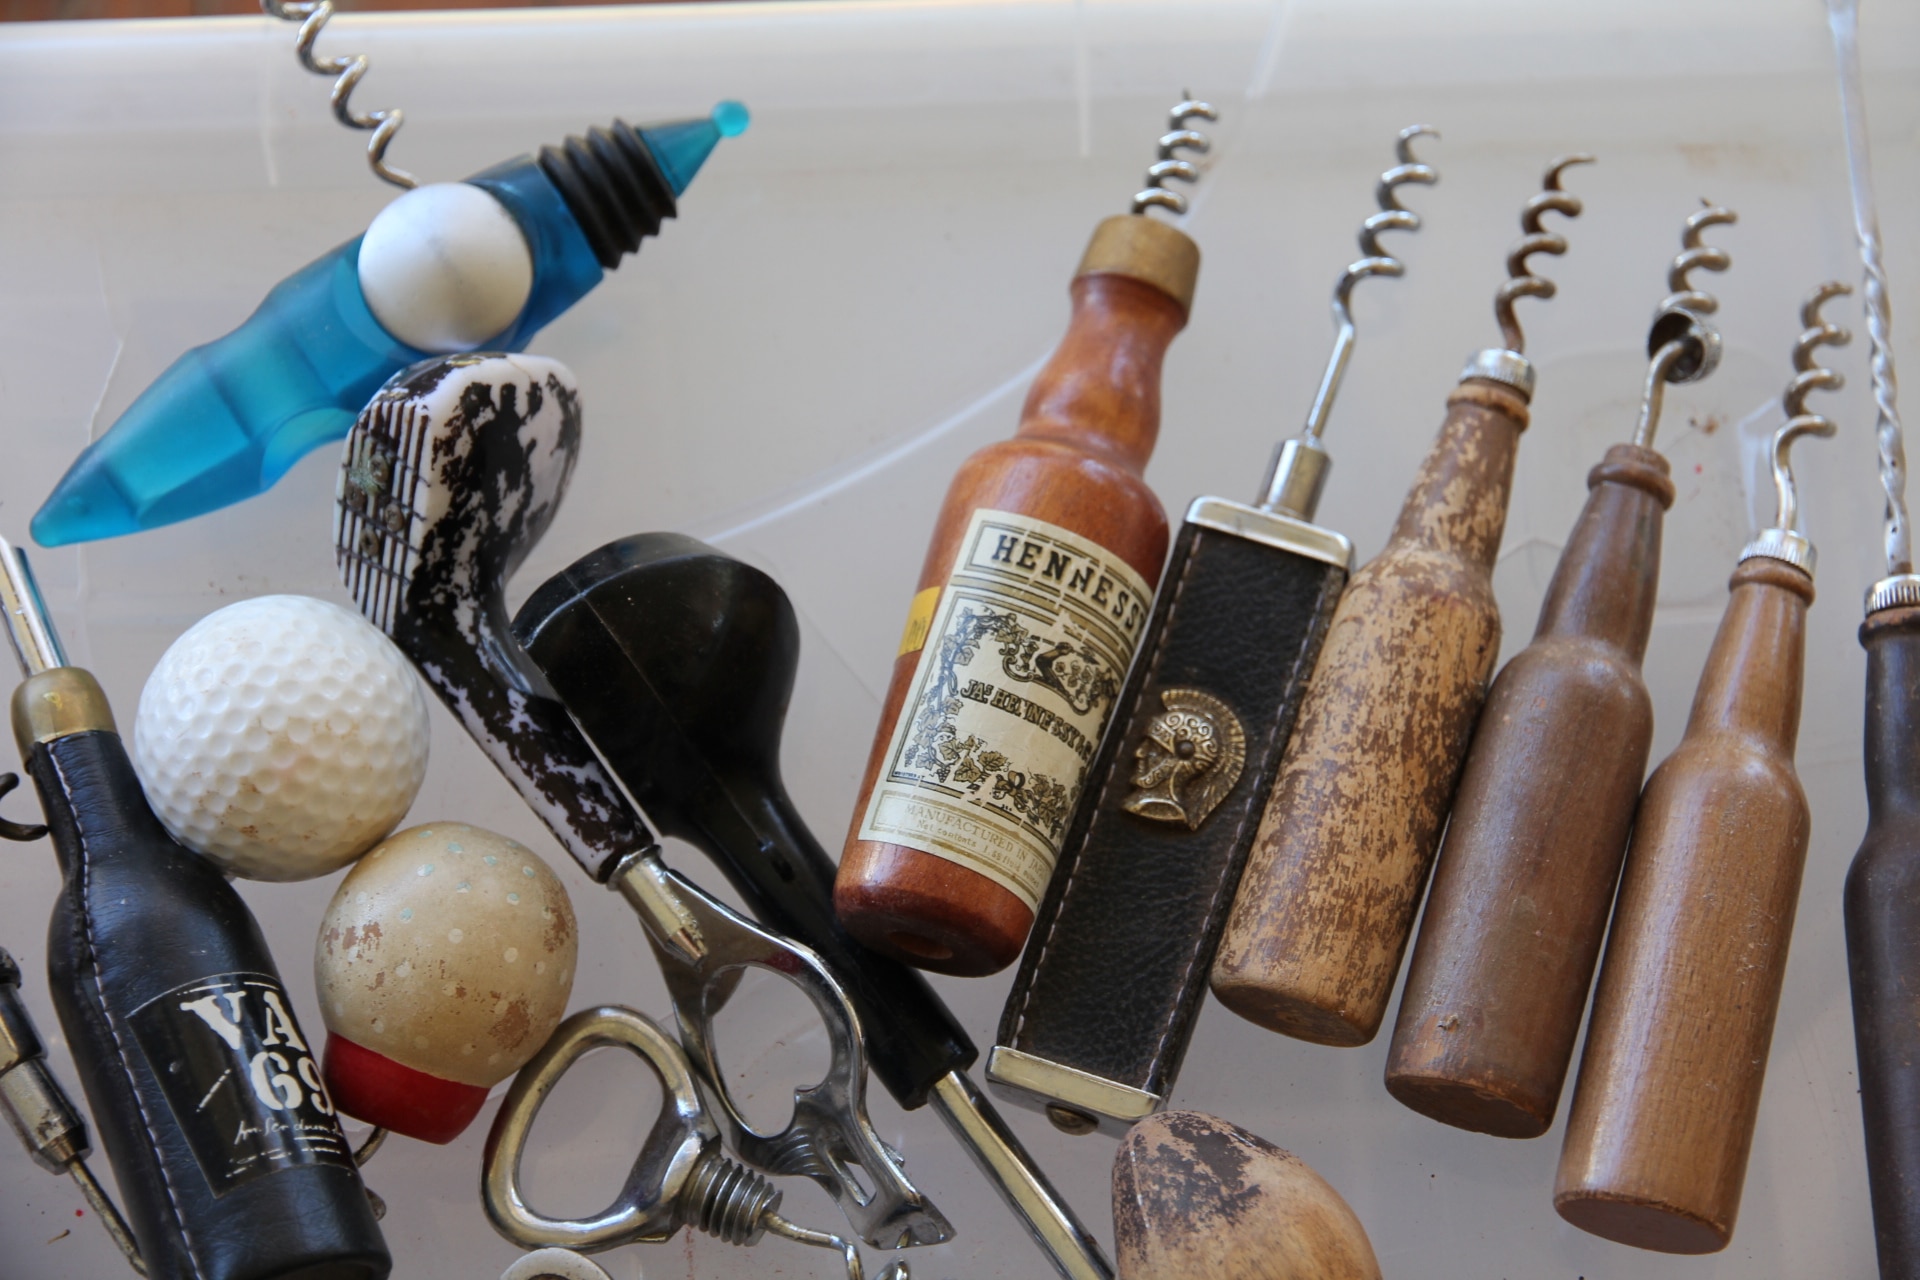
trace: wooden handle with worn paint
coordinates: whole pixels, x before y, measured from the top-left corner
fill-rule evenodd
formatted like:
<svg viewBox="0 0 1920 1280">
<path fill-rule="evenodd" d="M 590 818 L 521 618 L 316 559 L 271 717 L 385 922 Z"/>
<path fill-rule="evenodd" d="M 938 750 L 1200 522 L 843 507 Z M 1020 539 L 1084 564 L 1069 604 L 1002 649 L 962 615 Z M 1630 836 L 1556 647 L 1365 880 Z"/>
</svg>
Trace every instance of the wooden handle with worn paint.
<svg viewBox="0 0 1920 1280">
<path fill-rule="evenodd" d="M 964 976 L 993 973 L 1018 958 L 1063 839 L 1083 778 L 1141 637 L 1168 545 L 1166 512 L 1141 475 L 1158 435 L 1163 355 L 1186 321 L 1199 252 L 1182 232 L 1142 216 L 1124 216 L 1103 222 L 1072 285 L 1073 313 L 1067 333 L 1029 392 L 1016 436 L 977 451 L 958 471 L 938 516 L 838 871 L 834 906 L 849 932 L 872 949 L 921 968 Z"/>
<path fill-rule="evenodd" d="M 1895 607 L 1870 613 L 1859 632 L 1867 657 L 1865 756 L 1870 825 L 1845 882 L 1844 907 L 1865 1142 L 1881 1280 L 1920 1280 L 1920 1016 L 1920 798 L 1920 650 L 1920 607 Z"/>
<path fill-rule="evenodd" d="M 1504 529 L 1516 444 L 1528 421 L 1526 403 L 1514 389 L 1490 381 L 1470 378 L 1450 393 L 1447 415 L 1382 553 L 1356 573 L 1338 607 L 1258 832 L 1212 972 L 1212 989 L 1229 1008 L 1262 1025 L 1309 1041 L 1350 1046 L 1369 1042 L 1380 1026 L 1498 649 L 1501 628 L 1490 575 Z"/>
<path fill-rule="evenodd" d="M 1230 1123 L 1197 1111 L 1160 1112 L 1136 1124 L 1123 1140 L 1112 1173 L 1118 1280 L 1380 1280 L 1380 1270 L 1362 1224 L 1336 1190 L 1299 1158 Z"/>
<path fill-rule="evenodd" d="M 1649 448 L 1621 443 L 1589 475 L 1590 496 L 1555 570 L 1532 643 L 1502 669 L 1486 702 L 1460 782 L 1410 965 L 1386 1071 L 1388 1092 L 1416 1111 L 1457 1127 L 1514 1138 L 1538 1137 L 1552 1122 L 1582 1017 L 1646 768 L 1653 728 L 1653 707 L 1640 673 L 1656 602 L 1663 515 L 1675 497 L 1666 460 Z"/>
<path fill-rule="evenodd" d="M 1726 1247 L 1733 1231 L 1756 1118 L 1810 831 L 1807 804 L 1793 764 L 1802 693 L 1805 614 L 1814 594 L 1810 575 L 1782 561 L 1758 555 L 1743 561 L 1733 573 L 1730 601 L 1708 657 L 1682 741 L 1646 784 L 1625 866 L 1559 1166 L 1554 1202 L 1562 1217 L 1585 1230 L 1636 1247 L 1679 1253 L 1707 1253 Z"/>
</svg>

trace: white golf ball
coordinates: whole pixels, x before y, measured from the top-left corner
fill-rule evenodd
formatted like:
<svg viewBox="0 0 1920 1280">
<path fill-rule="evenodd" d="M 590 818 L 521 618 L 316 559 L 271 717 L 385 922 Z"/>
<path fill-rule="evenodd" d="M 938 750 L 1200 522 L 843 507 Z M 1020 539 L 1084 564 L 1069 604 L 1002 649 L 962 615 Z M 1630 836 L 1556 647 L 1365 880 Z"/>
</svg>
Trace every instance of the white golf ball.
<svg viewBox="0 0 1920 1280">
<path fill-rule="evenodd" d="M 414 670 L 394 645 L 356 612 L 307 596 L 275 595 L 235 603 L 202 619 L 168 648 L 143 688 L 134 728 L 133 761 L 151 806 L 174 837 L 238 877 L 285 882 L 324 875 L 358 858 L 400 824 L 424 781 L 430 728 L 426 701 Z"/>
</svg>

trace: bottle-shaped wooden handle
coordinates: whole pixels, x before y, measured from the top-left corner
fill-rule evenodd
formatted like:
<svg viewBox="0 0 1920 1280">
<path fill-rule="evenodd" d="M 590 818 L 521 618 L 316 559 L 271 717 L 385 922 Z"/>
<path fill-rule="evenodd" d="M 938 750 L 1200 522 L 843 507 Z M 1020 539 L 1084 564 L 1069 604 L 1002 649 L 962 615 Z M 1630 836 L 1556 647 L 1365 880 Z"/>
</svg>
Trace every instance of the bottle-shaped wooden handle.
<svg viewBox="0 0 1920 1280">
<path fill-rule="evenodd" d="M 1416 1111 L 1465 1129 L 1518 1138 L 1538 1136 L 1550 1127 L 1580 1024 L 1645 770 L 1653 728 L 1652 705 L 1640 673 L 1655 606 L 1663 516 L 1675 497 L 1666 460 L 1649 448 L 1621 443 L 1589 475 L 1590 496 L 1554 573 L 1533 642 L 1505 666 L 1491 689 L 1468 755 L 1410 965 L 1386 1072 L 1388 1092 Z"/>
<path fill-rule="evenodd" d="M 1562 1153 L 1554 1199 L 1561 1216 L 1584 1230 L 1638 1247 L 1682 1254 L 1723 1249 L 1733 1231 L 1760 1095 L 1809 836 L 1808 808 L 1792 762 L 1801 705 L 1805 613 L 1814 595 L 1811 575 L 1780 560 L 1758 555 L 1742 562 L 1732 576 L 1730 601 L 1709 655 L 1682 741 L 1646 784 L 1627 857 Z"/>
<path fill-rule="evenodd" d="M 1158 434 L 1163 354 L 1186 321 L 1199 254 L 1185 234 L 1142 216 L 1120 216 L 1100 225 L 1072 286 L 1073 314 L 1066 336 L 1031 388 L 1015 438 L 983 448 L 964 463 L 945 497 L 922 572 L 835 884 L 835 907 L 848 931 L 870 947 L 926 969 L 969 976 L 995 972 L 1020 955 L 1090 764 L 1143 632 L 1169 539 L 1165 510 L 1141 476 Z"/>
<path fill-rule="evenodd" d="M 1525 399 L 1507 385 L 1470 378 L 1450 394 L 1446 420 L 1410 492 L 1385 550 L 1355 575 L 1338 607 L 1255 841 L 1212 973 L 1212 990 L 1226 1005 L 1257 1023 L 1300 1038 L 1336 1045 L 1366 1044 L 1379 1027 L 1498 649 L 1500 626 L 1490 575 L 1503 532 L 1516 446 L 1528 419 Z"/>
<path fill-rule="evenodd" d="M 1859 631 L 1867 656 L 1865 755 L 1870 826 L 1845 882 L 1844 909 L 1870 1187 L 1881 1280 L 1920 1279 L 1920 1021 L 1913 1012 L 1920 1001 L 1920 754 L 1913 747 L 1920 730 L 1920 607 L 1885 608 L 1869 615 Z"/>
</svg>

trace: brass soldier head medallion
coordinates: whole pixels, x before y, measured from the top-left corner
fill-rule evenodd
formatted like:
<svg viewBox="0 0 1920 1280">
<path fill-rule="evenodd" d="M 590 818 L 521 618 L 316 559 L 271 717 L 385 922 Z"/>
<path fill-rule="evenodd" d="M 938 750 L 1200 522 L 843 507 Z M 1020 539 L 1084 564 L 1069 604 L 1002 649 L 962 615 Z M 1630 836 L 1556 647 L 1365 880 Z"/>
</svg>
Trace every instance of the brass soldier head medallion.
<svg viewBox="0 0 1920 1280">
<path fill-rule="evenodd" d="M 1146 819 L 1184 824 L 1189 830 L 1197 829 L 1237 782 L 1245 761 L 1245 738 L 1242 726 L 1230 708 L 1212 696 L 1194 689 L 1173 688 L 1160 691 L 1164 710 L 1151 721 L 1135 754 L 1137 763 L 1131 780 L 1135 790 L 1122 807 Z"/>
</svg>

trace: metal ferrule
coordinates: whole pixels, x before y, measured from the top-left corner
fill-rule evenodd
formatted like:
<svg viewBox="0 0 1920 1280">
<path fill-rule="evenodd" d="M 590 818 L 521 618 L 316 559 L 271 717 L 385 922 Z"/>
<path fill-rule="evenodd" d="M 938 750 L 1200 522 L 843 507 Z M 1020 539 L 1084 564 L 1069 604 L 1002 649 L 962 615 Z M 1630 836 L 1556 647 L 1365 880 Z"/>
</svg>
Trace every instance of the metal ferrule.
<svg viewBox="0 0 1920 1280">
<path fill-rule="evenodd" d="M 1907 573 L 1889 576 L 1875 583 L 1866 596 L 1865 614 L 1870 615 L 1888 609 L 1920 606 L 1920 574 Z"/>
<path fill-rule="evenodd" d="M 1263 509 L 1305 521 L 1313 521 L 1331 466 L 1331 456 L 1316 440 L 1296 438 L 1283 441 L 1277 449 L 1267 486 L 1259 504 Z"/>
<path fill-rule="evenodd" d="M 88 731 L 118 732 L 106 695 L 91 673 L 78 667 L 57 667 L 29 677 L 16 688 L 12 700 L 12 723 L 17 744 L 23 759 L 32 746 Z"/>
<path fill-rule="evenodd" d="M 1499 348 L 1480 350 L 1470 358 L 1460 376 L 1460 381 L 1480 379 L 1499 383 L 1513 389 L 1525 400 L 1530 402 L 1535 384 L 1535 374 L 1532 364 L 1521 353 Z"/>
<path fill-rule="evenodd" d="M 1792 565 L 1813 577 L 1817 557 L 1814 545 L 1802 534 L 1792 529 L 1768 528 L 1762 530 L 1742 552 L 1740 562 L 1757 557 L 1771 558 Z"/>
</svg>

